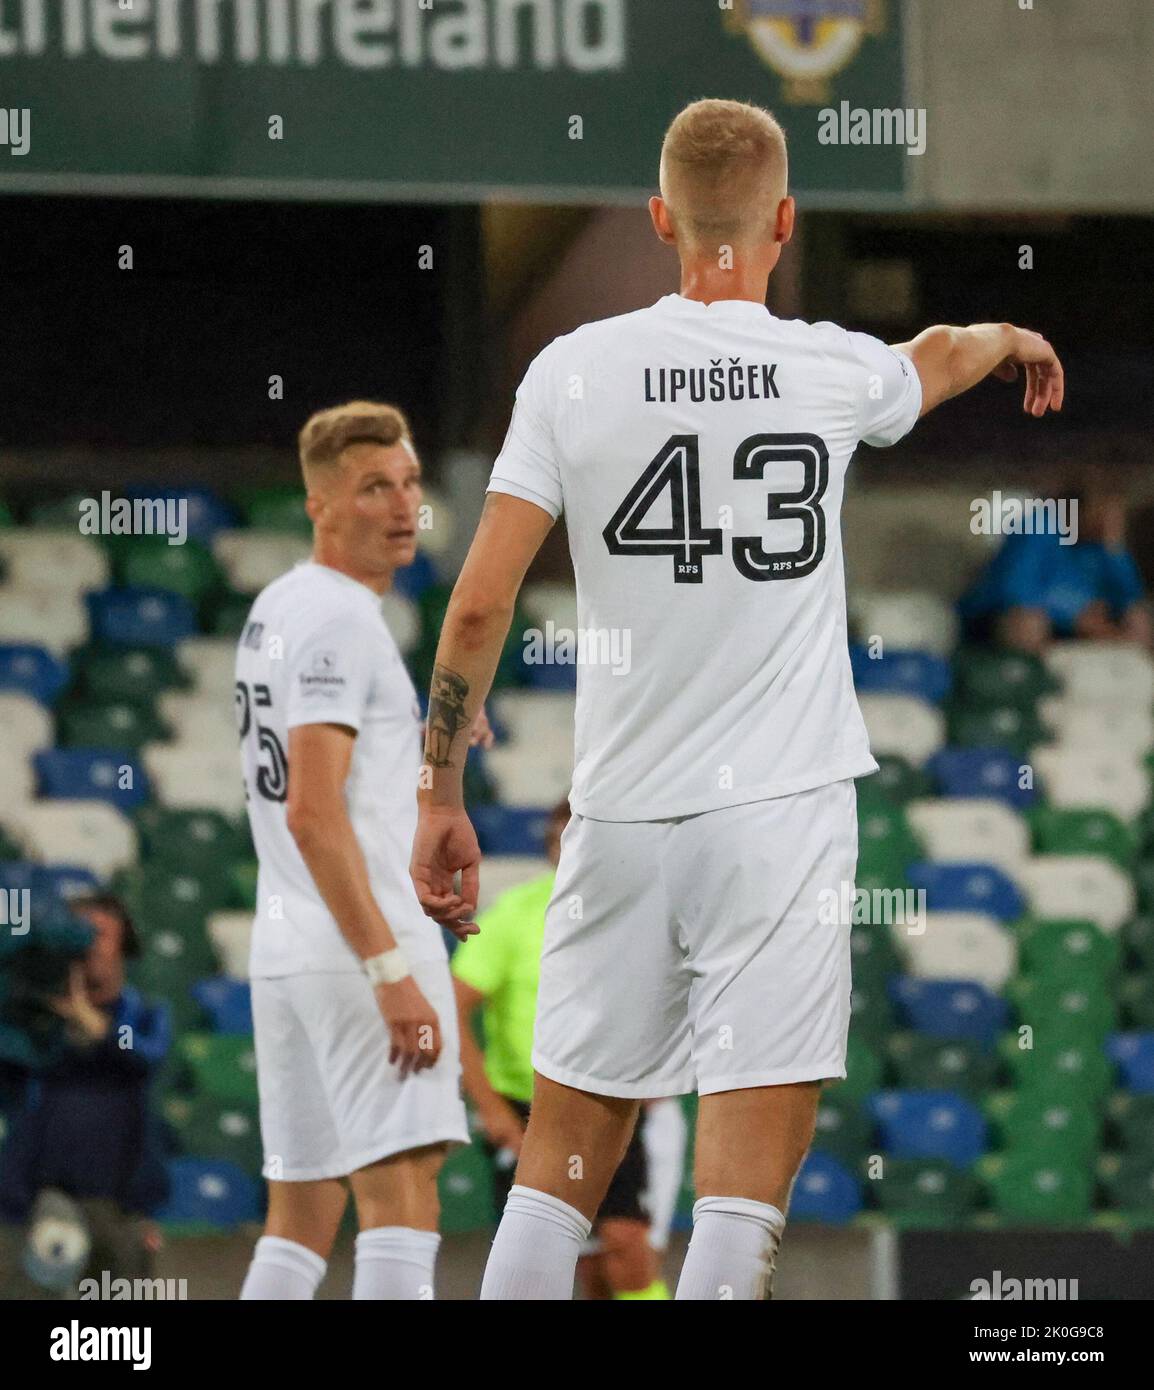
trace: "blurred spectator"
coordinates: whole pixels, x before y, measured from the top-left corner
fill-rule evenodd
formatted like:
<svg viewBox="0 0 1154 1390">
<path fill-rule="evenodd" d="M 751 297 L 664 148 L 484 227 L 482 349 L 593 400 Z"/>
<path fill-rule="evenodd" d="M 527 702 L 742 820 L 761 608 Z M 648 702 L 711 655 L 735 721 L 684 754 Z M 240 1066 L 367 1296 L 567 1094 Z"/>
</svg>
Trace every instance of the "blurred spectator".
<svg viewBox="0 0 1154 1390">
<path fill-rule="evenodd" d="M 451 960 L 459 1011 L 463 1075 L 466 1093 L 477 1113 L 494 1166 L 494 1196 L 498 1215 L 505 1206 L 528 1117 L 533 1086 L 532 1043 L 546 911 L 553 889 L 556 872 L 551 871 L 506 893 L 478 919 L 480 934 L 466 939 L 456 950 Z M 579 1273 L 588 1297 L 660 1300 L 670 1296 L 659 1274 L 657 1253 L 649 1242 L 648 1163 L 642 1132 L 645 1110 L 594 1223 L 591 1242 L 579 1264 Z M 560 858 L 560 839 L 571 813 L 567 802 L 561 802 L 551 813 L 546 849 L 554 869 Z M 473 1031 L 473 1015 L 482 1007 L 486 1050 L 482 1053 Z"/>
<path fill-rule="evenodd" d="M 82 1277 L 149 1278 L 160 1234 L 148 1217 L 168 1196 L 160 1125 L 152 1109 L 151 1082 L 170 1045 L 168 1010 L 147 1002 L 125 982 L 125 961 L 140 951 L 130 917 L 120 900 L 110 895 L 94 895 L 71 902 L 72 911 L 96 931 L 85 958 L 72 963 L 67 991 L 44 1004 L 66 1022 L 67 1047 L 43 1067 L 32 1071 L 5 1064 L 7 1087 L 17 1089 L 0 1158 L 0 1280 L 3 1297 L 29 1297 L 38 1277 L 53 1283 L 41 1257 L 58 1249 L 64 1262 L 68 1251 L 87 1251 L 87 1259 L 69 1284 Z M 45 1220 L 56 1234 L 45 1241 L 39 1224 Z"/>
<path fill-rule="evenodd" d="M 998 554 L 960 602 L 961 613 L 971 640 L 990 641 L 1028 652 L 1040 652 L 1055 638 L 1127 640 L 1151 647 L 1152 624 L 1138 569 L 1126 547 L 1126 522 L 1124 501 L 1096 481 L 1063 494 L 1077 504 L 1072 543 L 1052 528 L 1032 534 L 1008 534 Z"/>
</svg>

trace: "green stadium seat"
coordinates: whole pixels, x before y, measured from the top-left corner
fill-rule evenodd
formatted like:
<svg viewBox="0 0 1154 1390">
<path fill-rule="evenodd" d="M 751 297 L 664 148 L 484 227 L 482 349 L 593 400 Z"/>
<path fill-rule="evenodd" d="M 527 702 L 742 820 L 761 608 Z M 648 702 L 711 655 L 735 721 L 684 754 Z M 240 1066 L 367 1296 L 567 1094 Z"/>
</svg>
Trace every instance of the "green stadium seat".
<svg viewBox="0 0 1154 1390">
<path fill-rule="evenodd" d="M 898 806 L 874 800 L 858 809 L 859 842 L 858 876 L 878 874 L 888 878 L 891 884 L 897 879 L 904 880 L 906 866 L 922 857 L 921 848 L 909 826 L 904 811 Z"/>
<path fill-rule="evenodd" d="M 136 587 L 171 590 L 197 604 L 222 583 L 221 573 L 210 551 L 198 542 L 188 541 L 179 545 L 170 545 L 166 537 L 132 537 L 132 544 L 117 547 L 114 560 L 118 579 L 123 584 Z"/>
<path fill-rule="evenodd" d="M 258 862 L 254 859 L 245 859 L 234 863 L 230 872 L 231 903 L 234 908 L 253 911 L 255 907 L 258 873 Z"/>
<path fill-rule="evenodd" d="M 154 709 L 145 703 L 125 700 L 95 701 L 73 697 L 61 703 L 56 709 L 57 745 L 64 747 L 86 747 L 120 749 L 137 749 L 148 743 L 164 740 L 169 734 L 169 730 Z"/>
<path fill-rule="evenodd" d="M 161 864 L 148 864 L 143 867 L 127 871 L 121 878 L 121 887 L 139 929 L 145 937 L 162 930 L 177 932 L 185 936 L 203 936 L 207 915 L 226 906 L 229 900 L 228 865 L 192 872 L 174 869 Z"/>
<path fill-rule="evenodd" d="M 141 703 L 150 705 L 165 691 L 187 685 L 187 679 L 172 649 L 161 647 L 112 647 L 90 646 L 74 654 L 72 663 L 77 687 L 90 700 Z"/>
<path fill-rule="evenodd" d="M 999 1133 L 1003 1150 L 1016 1153 L 1075 1156 L 1088 1163 L 1098 1151 L 1103 1126 L 1096 1104 L 1083 1097 L 1066 1097 L 1026 1091 L 1000 1091 L 992 1094 L 986 1103 L 986 1114 Z"/>
<path fill-rule="evenodd" d="M 1027 812 L 1036 853 L 1072 855 L 1102 855 L 1111 859 L 1124 871 L 1132 867 L 1137 849 L 1136 835 L 1118 816 L 1104 810 L 1066 809 L 1044 805 Z"/>
<path fill-rule="evenodd" d="M 1113 1067 L 1098 1041 L 1079 1041 L 1060 1038 L 1054 1042 L 1047 1042 L 1044 1034 L 1035 1029 L 1033 1048 L 1019 1048 L 1017 1034 L 1006 1035 L 1000 1050 L 1011 1073 L 1021 1088 L 1053 1095 L 1078 1096 L 1101 1099 L 1110 1091 L 1113 1081 Z"/>
<path fill-rule="evenodd" d="M 148 806 L 137 815 L 137 825 L 142 844 L 142 856 L 151 863 L 175 870 L 219 878 L 223 872 L 230 872 L 230 866 L 247 856 L 246 842 L 235 824 L 220 812 L 213 810 L 175 810 Z"/>
<path fill-rule="evenodd" d="M 1100 1043 L 1117 1022 L 1117 1006 L 1111 989 L 1090 974 L 1080 980 L 1067 977 L 1059 980 L 1020 978 L 1010 983 L 1006 992 L 1017 1010 L 1018 1020 L 1033 1027 L 1036 1041 L 1043 1038 L 1048 1044 L 1060 1040 L 1073 1042 Z"/>
<path fill-rule="evenodd" d="M 192 1094 L 233 1106 L 255 1108 L 257 1101 L 256 1062 L 252 1039 L 247 1037 L 191 1032 L 178 1040 L 178 1053 L 190 1076 Z"/>
<path fill-rule="evenodd" d="M 854 980 L 851 996 L 851 1026 L 859 1036 L 875 1047 L 882 1046 L 895 1027 L 894 1011 L 884 983 L 864 981 L 859 978 Z"/>
<path fill-rule="evenodd" d="M 1009 707 L 1032 711 L 1039 699 L 1060 689 L 1060 683 L 1038 657 L 1026 654 L 982 648 L 965 648 L 956 654 L 953 667 L 955 697 L 966 707 L 973 709 Z"/>
<path fill-rule="evenodd" d="M 1131 1224 L 1148 1228 L 1154 1225 L 1154 1153 L 1133 1153 L 1132 1154 L 1103 1156 L 1098 1167 L 1098 1176 L 1112 1206 L 1125 1212 Z"/>
<path fill-rule="evenodd" d="M 284 484 L 241 489 L 236 492 L 234 499 L 247 524 L 256 529 L 281 532 L 297 532 L 311 536 L 311 524 L 305 510 L 305 494 L 301 484 Z"/>
<path fill-rule="evenodd" d="M 166 1098 L 163 1108 L 165 1116 L 176 1133 L 183 1153 L 197 1157 L 224 1159 L 233 1162 L 254 1177 L 260 1177 L 263 1161 L 257 1106 L 222 1101 L 210 1095 L 184 1096 L 174 1095 Z"/>
<path fill-rule="evenodd" d="M 485 1153 L 476 1142 L 469 1146 L 463 1146 L 450 1154 L 440 1173 L 439 1188 L 441 1209 L 440 1230 L 447 1235 L 491 1229 L 498 1214 L 494 1212 L 491 1162 Z"/>
<path fill-rule="evenodd" d="M 130 964 L 129 975 L 134 985 L 147 995 L 165 1000 L 170 1007 L 174 1029 L 179 1032 L 198 1026 L 202 1018 L 202 1011 L 189 992 L 198 980 L 216 972 L 218 967 L 210 944 L 206 938 L 189 939 L 173 931 L 160 931 L 142 943 L 142 955 Z"/>
<path fill-rule="evenodd" d="M 1090 1218 L 1094 1188 L 1094 1177 L 1077 1158 L 1016 1153 L 988 1156 L 979 1162 L 978 1172 L 989 1184 L 994 1209 L 1003 1222 L 1011 1225 L 1082 1226 Z"/>
<path fill-rule="evenodd" d="M 859 983 L 873 987 L 883 987 L 890 976 L 903 974 L 903 964 L 888 929 L 882 925 L 864 925 L 852 926 L 850 940 L 853 984 L 856 988 Z M 879 885 L 871 881 L 865 882 L 859 877 L 857 887 L 867 892 Z"/>
<path fill-rule="evenodd" d="M 899 1088 L 952 1091 L 972 1096 L 982 1093 L 991 1084 L 998 1066 L 998 1057 L 971 1041 L 960 1039 L 934 1039 L 921 1034 L 904 1032 L 894 1034 L 889 1041 L 885 1051 L 896 1073 Z"/>
<path fill-rule="evenodd" d="M 844 1098 L 841 1087 L 823 1088 L 819 1101 L 813 1147 L 827 1153 L 855 1169 L 863 1157 L 869 1154 L 874 1127 L 864 1105 L 856 1100 Z"/>
<path fill-rule="evenodd" d="M 1154 1155 L 1154 1094 L 1147 1094 L 1119 1091 L 1111 1096 L 1106 1108 L 1107 1115 L 1124 1149 L 1128 1152 Z"/>
<path fill-rule="evenodd" d="M 251 610 L 255 595 L 229 590 L 213 595 L 204 606 L 203 619 L 205 630 L 213 636 L 239 638 Z"/>
<path fill-rule="evenodd" d="M 1154 969 L 1154 915 L 1142 914 L 1135 917 L 1123 927 L 1122 941 L 1137 965 L 1148 969 Z"/>
<path fill-rule="evenodd" d="M 1121 953 L 1118 937 L 1105 934 L 1093 921 L 1077 919 L 1025 921 L 1018 928 L 1020 948 L 1019 963 L 1024 975 L 1042 978 L 1048 983 L 1067 980 L 1075 982 L 1109 982 L 1117 972 Z"/>
<path fill-rule="evenodd" d="M 861 1100 L 881 1088 L 884 1071 L 882 1059 L 867 1042 L 851 1030 L 847 1042 L 846 1078 L 834 1085 L 832 1093 L 839 1101 Z"/>
<path fill-rule="evenodd" d="M 1046 741 L 1049 733 L 1037 715 L 1031 711 L 1005 705 L 982 709 L 974 709 L 953 703 L 948 719 L 949 743 L 964 747 L 1005 747 L 1026 757 L 1031 748 Z"/>
<path fill-rule="evenodd" d="M 956 1167 L 943 1160 L 885 1158 L 881 1177 L 865 1184 L 888 1217 L 901 1228 L 933 1228 L 954 1227 L 966 1222 L 978 1207 L 981 1193 L 980 1184 L 973 1173 Z"/>
<path fill-rule="evenodd" d="M 1119 1000 L 1128 1020 L 1129 1026 L 1135 1029 L 1146 1031 L 1154 1030 L 1154 978 L 1147 972 L 1133 972 L 1123 979 L 1119 993 Z"/>
<path fill-rule="evenodd" d="M 902 805 L 911 800 L 933 795 L 933 780 L 923 769 L 914 767 L 906 760 L 895 754 L 883 754 L 876 759 L 879 765 L 879 771 L 871 777 L 859 780 L 859 797 L 863 781 L 868 785 L 875 783 L 895 804 Z"/>
<path fill-rule="evenodd" d="M 1146 857 L 1134 868 L 1134 878 L 1140 905 L 1145 912 L 1154 912 L 1154 857 Z"/>
</svg>

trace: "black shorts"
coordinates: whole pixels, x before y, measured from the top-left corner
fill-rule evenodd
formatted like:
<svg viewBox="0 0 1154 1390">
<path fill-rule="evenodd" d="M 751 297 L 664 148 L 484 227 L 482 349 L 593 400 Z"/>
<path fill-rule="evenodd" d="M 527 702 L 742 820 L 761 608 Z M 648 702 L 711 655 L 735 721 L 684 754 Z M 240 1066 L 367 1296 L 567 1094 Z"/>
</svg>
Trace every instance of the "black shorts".
<svg viewBox="0 0 1154 1390">
<path fill-rule="evenodd" d="M 646 1198 L 648 1183 L 648 1167 L 642 1132 L 645 1117 L 642 1111 L 622 1160 L 610 1184 L 594 1223 L 594 1230 L 600 1221 L 612 1218 L 634 1220 L 649 1224 Z M 501 1163 L 497 1150 L 486 1139 L 483 1146 L 493 1161 L 493 1191 L 496 1214 L 500 1217 L 514 1179 L 516 1162 Z M 530 1103 L 503 1097 L 526 1120 L 530 1110 Z"/>
</svg>

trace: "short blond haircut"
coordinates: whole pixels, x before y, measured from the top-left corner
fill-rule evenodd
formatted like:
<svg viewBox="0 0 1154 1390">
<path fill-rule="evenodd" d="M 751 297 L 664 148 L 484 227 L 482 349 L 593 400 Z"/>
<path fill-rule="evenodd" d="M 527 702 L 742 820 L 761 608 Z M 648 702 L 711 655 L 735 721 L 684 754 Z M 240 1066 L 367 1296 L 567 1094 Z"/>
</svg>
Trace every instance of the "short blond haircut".
<svg viewBox="0 0 1154 1390">
<path fill-rule="evenodd" d="M 788 166 L 785 132 L 770 112 L 755 105 L 730 100 L 708 99 L 691 103 L 676 116 L 666 132 L 661 152 L 660 189 L 679 239 L 695 247 L 714 247 L 723 243 L 745 243 L 759 238 L 770 227 L 778 205 L 787 194 Z"/>
<path fill-rule="evenodd" d="M 368 401 L 353 401 L 316 412 L 310 417 L 299 433 L 299 457 L 306 484 L 315 474 L 315 470 L 329 467 L 338 463 L 344 450 L 355 444 L 366 443 L 389 447 L 402 442 L 412 445 L 408 420 L 401 410 L 391 405 Z"/>
</svg>

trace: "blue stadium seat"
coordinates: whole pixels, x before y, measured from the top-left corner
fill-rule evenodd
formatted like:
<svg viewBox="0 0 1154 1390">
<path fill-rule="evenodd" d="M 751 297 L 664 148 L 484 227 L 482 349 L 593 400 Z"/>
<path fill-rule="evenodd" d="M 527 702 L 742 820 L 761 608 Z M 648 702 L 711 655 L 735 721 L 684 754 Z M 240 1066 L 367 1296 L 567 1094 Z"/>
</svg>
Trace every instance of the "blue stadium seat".
<svg viewBox="0 0 1154 1390">
<path fill-rule="evenodd" d="M 97 800 L 107 801 L 122 811 L 129 811 L 149 800 L 150 788 L 143 765 L 128 751 L 85 748 L 53 749 L 34 754 L 33 761 L 37 775 L 40 795 L 51 798 Z M 130 785 L 120 786 L 124 768 L 130 769 Z"/>
<path fill-rule="evenodd" d="M 950 797 L 974 797 L 1000 800 L 1019 810 L 1033 804 L 1037 796 L 1035 787 L 1021 788 L 1019 784 L 1021 757 L 1006 749 L 993 747 L 945 747 L 934 754 L 927 762 L 927 769 L 936 780 L 942 795 Z"/>
<path fill-rule="evenodd" d="M 1008 1014 L 1008 1002 L 976 982 L 964 980 L 932 980 L 902 976 L 891 979 L 889 985 L 891 996 L 901 1012 L 906 1025 L 914 1031 L 936 1038 L 970 1040 L 991 1049 L 1004 1028 Z"/>
<path fill-rule="evenodd" d="M 795 1184 L 790 1201 L 790 1218 L 794 1220 L 841 1224 L 849 1222 L 861 1211 L 863 1204 L 859 1181 L 845 1165 L 830 1155 L 819 1151 L 811 1151 L 806 1157 Z"/>
<path fill-rule="evenodd" d="M 482 852 L 487 854 L 544 855 L 550 809 L 545 807 L 513 807 L 493 804 L 473 806 L 470 814 Z"/>
<path fill-rule="evenodd" d="M 45 648 L 30 644 L 0 644 L 0 692 L 16 692 L 25 694 L 47 706 L 52 704 L 69 679 L 69 666 Z"/>
<path fill-rule="evenodd" d="M 925 890 L 927 910 L 935 912 L 978 912 L 988 914 L 1006 922 L 1017 920 L 1026 910 L 1026 902 L 1014 881 L 1001 868 L 985 863 L 945 863 L 918 861 L 907 866 L 906 875 L 912 887 Z"/>
<path fill-rule="evenodd" d="M 394 591 L 402 596 L 416 602 L 425 591 L 438 582 L 438 575 L 432 560 L 425 552 L 418 550 L 413 563 L 397 570 L 394 579 Z"/>
<path fill-rule="evenodd" d="M 71 898 L 99 891 L 101 885 L 97 875 L 83 866 L 66 864 L 35 865 L 34 880 L 34 890 L 55 896 L 66 901 Z"/>
<path fill-rule="evenodd" d="M 141 646 L 171 646 L 197 633 L 196 611 L 188 600 L 170 591 L 128 587 L 115 587 L 86 595 L 92 639 L 118 645 Z"/>
<path fill-rule="evenodd" d="M 1118 1066 L 1122 1074 L 1125 1089 L 1142 1094 L 1154 1094 L 1154 1032 L 1131 1032 L 1111 1035 L 1106 1044 L 1107 1054 Z"/>
<path fill-rule="evenodd" d="M 222 1228 L 234 1227 L 242 1222 L 259 1220 L 261 1215 L 260 1189 L 256 1181 L 235 1164 L 227 1161 L 181 1157 L 169 1161 L 167 1168 L 171 1188 L 169 1199 L 157 1214 L 157 1219 L 166 1224 L 205 1224 Z"/>
<path fill-rule="evenodd" d="M 174 487 L 170 485 L 150 485 L 146 483 L 126 487 L 123 495 L 130 498 L 160 499 L 186 502 L 187 537 L 210 545 L 217 532 L 235 527 L 237 523 L 236 513 L 211 488 L 195 485 Z"/>
<path fill-rule="evenodd" d="M 198 981 L 191 988 L 192 997 L 210 1018 L 213 1032 L 221 1034 L 248 1035 L 253 1034 L 253 1023 L 250 986 L 247 981 L 218 976 Z"/>
<path fill-rule="evenodd" d="M 886 651 L 879 658 L 871 658 L 865 646 L 855 645 L 850 648 L 851 666 L 856 689 L 861 693 L 886 693 L 911 695 L 939 705 L 949 692 L 952 676 L 949 662 L 931 653 L 913 650 Z"/>
<path fill-rule="evenodd" d="M 557 664 L 522 663 L 522 668 L 529 688 L 543 690 L 574 691 L 577 684 L 577 665 L 571 661 Z"/>
<path fill-rule="evenodd" d="M 964 1167 L 973 1163 L 985 1152 L 987 1144 L 986 1122 L 979 1107 L 964 1096 L 951 1091 L 889 1090 L 875 1094 L 866 1101 L 880 1129 L 884 1154 L 896 1158 L 938 1158 Z"/>
</svg>

